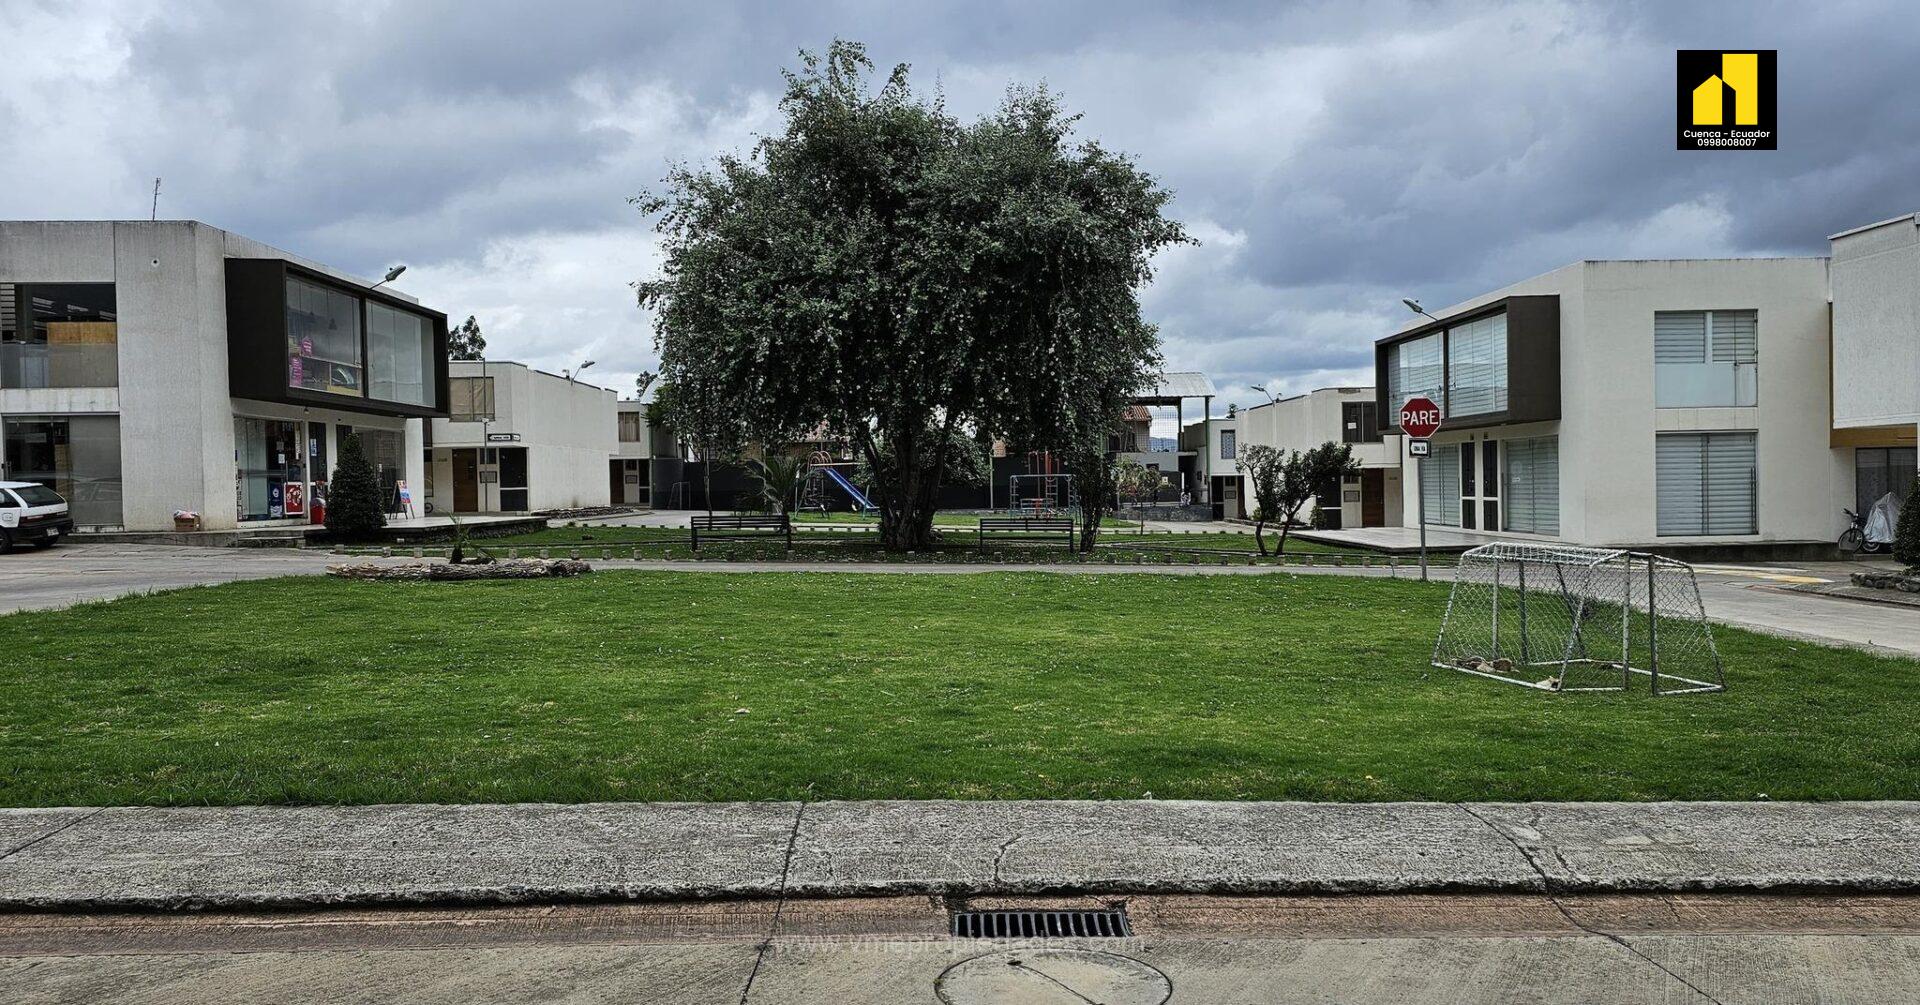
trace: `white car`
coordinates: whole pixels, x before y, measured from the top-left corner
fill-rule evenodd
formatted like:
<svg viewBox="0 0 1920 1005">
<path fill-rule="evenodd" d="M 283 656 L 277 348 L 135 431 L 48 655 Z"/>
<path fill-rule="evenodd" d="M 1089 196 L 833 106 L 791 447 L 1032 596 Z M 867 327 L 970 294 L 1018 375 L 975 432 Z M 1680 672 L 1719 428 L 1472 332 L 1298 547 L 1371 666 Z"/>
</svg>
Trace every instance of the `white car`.
<svg viewBox="0 0 1920 1005">
<path fill-rule="evenodd" d="M 53 546 L 64 536 L 72 534 L 74 527 L 67 501 L 58 494 L 42 485 L 30 482 L 0 481 L 0 553 L 10 552 L 16 544 L 29 543 L 41 548 Z"/>
</svg>

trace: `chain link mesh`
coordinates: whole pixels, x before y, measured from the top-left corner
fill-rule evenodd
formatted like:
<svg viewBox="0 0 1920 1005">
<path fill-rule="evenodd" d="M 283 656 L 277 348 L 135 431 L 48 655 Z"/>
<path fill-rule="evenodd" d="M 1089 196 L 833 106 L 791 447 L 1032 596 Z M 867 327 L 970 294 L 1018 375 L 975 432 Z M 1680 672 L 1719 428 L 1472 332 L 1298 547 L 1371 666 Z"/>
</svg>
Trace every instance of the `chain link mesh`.
<svg viewBox="0 0 1920 1005">
<path fill-rule="evenodd" d="M 1644 553 L 1535 544 L 1499 542 L 1475 548 L 1461 555 L 1443 625 L 1432 656 L 1433 665 L 1545 690 L 1622 690 L 1633 686 L 1635 674 L 1644 675 L 1655 695 L 1724 689 L 1723 669 L 1706 620 L 1693 568 L 1684 562 Z"/>
</svg>

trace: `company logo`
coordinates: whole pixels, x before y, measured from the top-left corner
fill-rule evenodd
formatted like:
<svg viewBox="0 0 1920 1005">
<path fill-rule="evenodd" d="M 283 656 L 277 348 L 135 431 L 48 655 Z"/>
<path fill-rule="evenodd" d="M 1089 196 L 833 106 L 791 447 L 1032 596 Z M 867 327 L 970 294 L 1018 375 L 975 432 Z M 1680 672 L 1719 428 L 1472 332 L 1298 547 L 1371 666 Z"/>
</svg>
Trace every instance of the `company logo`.
<svg viewBox="0 0 1920 1005">
<path fill-rule="evenodd" d="M 1732 51 L 1712 50 L 1677 50 L 1677 116 L 1676 145 L 1678 150 L 1777 150 L 1777 50 Z"/>
</svg>

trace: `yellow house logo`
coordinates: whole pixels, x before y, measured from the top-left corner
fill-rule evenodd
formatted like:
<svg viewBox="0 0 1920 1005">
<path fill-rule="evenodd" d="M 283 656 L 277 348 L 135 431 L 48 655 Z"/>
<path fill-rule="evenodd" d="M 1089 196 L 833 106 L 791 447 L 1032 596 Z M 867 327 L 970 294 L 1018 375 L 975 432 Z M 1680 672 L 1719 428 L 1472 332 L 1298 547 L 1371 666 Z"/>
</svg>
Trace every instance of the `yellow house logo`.
<svg viewBox="0 0 1920 1005">
<path fill-rule="evenodd" d="M 1677 148 L 1683 150 L 1777 150 L 1777 51 L 1678 50 L 1677 67 Z"/>
</svg>

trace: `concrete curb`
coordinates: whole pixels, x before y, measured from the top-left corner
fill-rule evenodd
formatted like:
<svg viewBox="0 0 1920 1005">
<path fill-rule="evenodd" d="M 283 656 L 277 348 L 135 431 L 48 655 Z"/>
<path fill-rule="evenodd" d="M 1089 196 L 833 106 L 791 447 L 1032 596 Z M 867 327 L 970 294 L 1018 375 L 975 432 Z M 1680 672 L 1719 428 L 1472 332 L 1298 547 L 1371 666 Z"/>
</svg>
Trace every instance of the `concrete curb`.
<svg viewBox="0 0 1920 1005">
<path fill-rule="evenodd" d="M 870 802 L 451 805 L 0 810 L 0 910 L 169 909 L 912 894 L 1169 893 L 1397 893 L 1455 891 L 1920 890 L 1920 858 L 1907 853 L 1920 835 L 1920 803 L 1713 803 L 1349 804 L 1153 801 Z"/>
</svg>

